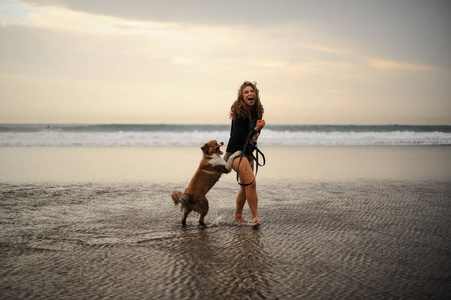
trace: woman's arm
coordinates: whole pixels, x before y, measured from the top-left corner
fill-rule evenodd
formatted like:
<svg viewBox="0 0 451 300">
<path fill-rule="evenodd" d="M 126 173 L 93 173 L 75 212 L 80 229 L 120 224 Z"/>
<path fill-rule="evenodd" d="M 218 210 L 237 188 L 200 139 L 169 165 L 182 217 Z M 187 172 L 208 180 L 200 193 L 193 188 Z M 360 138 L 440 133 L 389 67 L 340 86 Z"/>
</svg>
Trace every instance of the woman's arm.
<svg viewBox="0 0 451 300">
<path fill-rule="evenodd" d="M 250 139 L 249 143 L 251 144 L 255 143 L 255 142 L 258 138 L 260 134 L 261 129 L 263 129 L 266 124 L 264 120 L 258 120 L 254 129 L 256 132 L 254 136 Z"/>
</svg>

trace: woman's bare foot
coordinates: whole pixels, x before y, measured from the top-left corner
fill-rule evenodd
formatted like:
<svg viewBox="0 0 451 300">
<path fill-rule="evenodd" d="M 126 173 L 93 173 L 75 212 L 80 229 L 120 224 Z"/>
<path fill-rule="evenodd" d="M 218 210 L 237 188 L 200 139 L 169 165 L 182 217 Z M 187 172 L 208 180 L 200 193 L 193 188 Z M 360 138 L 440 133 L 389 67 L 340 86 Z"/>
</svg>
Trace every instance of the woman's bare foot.
<svg viewBox="0 0 451 300">
<path fill-rule="evenodd" d="M 257 228 L 261 225 L 260 224 L 258 219 L 254 219 L 251 225 L 253 228 Z"/>
<path fill-rule="evenodd" d="M 233 221 L 245 222 L 249 222 L 251 221 L 247 219 L 242 216 L 240 217 L 234 217 Z"/>
</svg>

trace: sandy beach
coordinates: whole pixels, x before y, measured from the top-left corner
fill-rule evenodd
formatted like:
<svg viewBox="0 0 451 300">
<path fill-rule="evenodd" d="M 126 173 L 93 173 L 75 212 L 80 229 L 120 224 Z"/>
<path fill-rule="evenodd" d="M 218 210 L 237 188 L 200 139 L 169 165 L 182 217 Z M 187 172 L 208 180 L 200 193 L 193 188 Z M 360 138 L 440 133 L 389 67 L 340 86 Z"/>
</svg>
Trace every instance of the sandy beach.
<svg viewBox="0 0 451 300">
<path fill-rule="evenodd" d="M 197 227 L 197 214 L 190 215 L 186 229 L 180 227 L 181 211 L 172 204 L 169 193 L 174 189 L 184 190 L 200 160 L 200 150 L 195 147 L 111 148 L 0 148 L 1 265 L 0 296 L 5 299 L 446 299 L 451 292 L 451 243 L 449 237 L 451 230 L 451 148 L 446 146 L 402 147 L 269 147 L 263 150 L 267 157 L 267 165 L 260 169 L 258 177 L 259 209 L 262 225 L 259 230 L 251 229 L 248 223 L 232 223 L 236 189 L 235 174 L 225 175 L 209 193 L 210 211 L 206 218 L 208 229 Z"/>
</svg>

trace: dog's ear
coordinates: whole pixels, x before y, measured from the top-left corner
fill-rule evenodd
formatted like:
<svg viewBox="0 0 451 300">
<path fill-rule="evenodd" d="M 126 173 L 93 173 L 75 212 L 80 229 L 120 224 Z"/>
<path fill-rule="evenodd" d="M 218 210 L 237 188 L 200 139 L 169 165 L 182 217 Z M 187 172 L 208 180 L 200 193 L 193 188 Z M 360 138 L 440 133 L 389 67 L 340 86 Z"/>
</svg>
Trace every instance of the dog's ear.
<svg viewBox="0 0 451 300">
<path fill-rule="evenodd" d="M 205 153 L 207 153 L 208 148 L 209 148 L 207 143 L 205 143 L 201 148 L 201 150 Z"/>
</svg>

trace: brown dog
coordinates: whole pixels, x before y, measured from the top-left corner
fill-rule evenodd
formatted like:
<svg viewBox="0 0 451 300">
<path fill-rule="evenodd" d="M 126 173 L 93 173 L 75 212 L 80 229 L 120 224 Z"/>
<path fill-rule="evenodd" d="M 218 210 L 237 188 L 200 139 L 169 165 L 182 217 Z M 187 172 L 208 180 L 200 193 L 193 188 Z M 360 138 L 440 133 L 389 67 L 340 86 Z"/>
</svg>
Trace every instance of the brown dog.
<svg viewBox="0 0 451 300">
<path fill-rule="evenodd" d="M 215 139 L 204 144 L 201 148 L 203 156 L 199 166 L 197 170 L 183 194 L 180 192 L 174 190 L 171 195 L 175 205 L 181 204 L 181 207 L 184 213 L 183 218 L 181 222 L 183 226 L 186 226 L 186 221 L 187 217 L 192 210 L 200 213 L 199 224 L 205 227 L 204 218 L 208 212 L 209 208 L 208 200 L 206 195 L 219 179 L 223 173 L 228 173 L 231 171 L 233 159 L 240 155 L 239 151 L 230 157 L 226 163 L 221 156 L 223 153 L 220 149 L 223 143 L 218 143 Z"/>
</svg>

